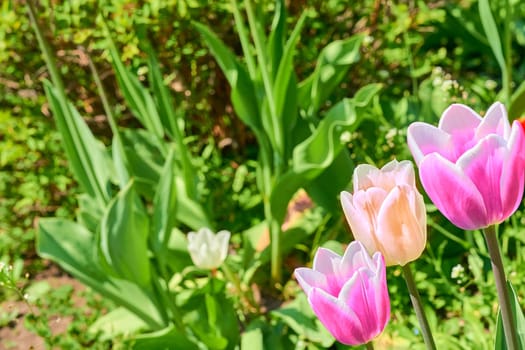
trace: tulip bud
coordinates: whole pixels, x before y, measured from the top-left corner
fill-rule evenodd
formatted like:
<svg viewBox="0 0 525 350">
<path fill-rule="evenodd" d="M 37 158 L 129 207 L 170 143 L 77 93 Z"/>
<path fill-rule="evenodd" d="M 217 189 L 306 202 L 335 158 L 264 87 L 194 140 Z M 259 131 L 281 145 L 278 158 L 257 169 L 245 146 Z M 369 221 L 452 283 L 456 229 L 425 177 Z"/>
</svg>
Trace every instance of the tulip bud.
<svg viewBox="0 0 525 350">
<path fill-rule="evenodd" d="M 370 253 L 378 251 L 382 253 L 388 266 L 396 264 L 403 265 L 418 258 L 424 250 L 426 243 L 426 212 L 423 197 L 417 190 L 415 186 L 415 177 L 412 163 L 408 161 L 400 162 L 393 160 L 380 169 L 367 164 L 357 166 L 353 174 L 354 191 L 353 195 L 345 191 L 341 192 L 341 201 L 344 212 L 355 239 L 363 243 Z"/>
<path fill-rule="evenodd" d="M 207 269 L 214 269 L 219 267 L 224 261 L 228 252 L 228 245 L 231 233 L 225 230 L 220 231 L 215 235 L 209 228 L 202 228 L 197 232 L 188 232 L 188 248 L 192 261 L 197 267 Z"/>
<path fill-rule="evenodd" d="M 331 334 L 340 342 L 347 345 L 358 345 L 367 343 L 383 331 L 390 318 L 390 303 L 386 279 L 386 269 L 384 259 L 378 251 L 371 258 L 365 248 L 359 241 L 353 241 L 347 248 L 342 257 L 328 249 L 319 248 L 314 258 L 313 269 L 307 268 L 297 268 L 294 273 L 298 281 L 308 298 L 309 303 L 315 314 Z"/>
</svg>

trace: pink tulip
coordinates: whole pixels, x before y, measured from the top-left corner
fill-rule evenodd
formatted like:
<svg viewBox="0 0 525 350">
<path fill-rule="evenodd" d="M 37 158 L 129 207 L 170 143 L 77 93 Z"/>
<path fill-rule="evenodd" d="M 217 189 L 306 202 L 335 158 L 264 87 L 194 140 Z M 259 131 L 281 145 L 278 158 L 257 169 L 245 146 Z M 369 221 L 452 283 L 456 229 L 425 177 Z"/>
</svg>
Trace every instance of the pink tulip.
<svg viewBox="0 0 525 350">
<path fill-rule="evenodd" d="M 422 253 L 426 244 L 426 214 L 424 200 L 422 196 L 415 187 L 415 177 L 412 162 L 393 160 L 380 169 L 368 164 L 363 164 L 356 167 L 353 176 L 354 194 L 345 191 L 341 192 L 341 203 L 346 217 L 355 239 L 363 243 L 370 253 L 378 251 L 382 253 L 387 265 L 404 265 L 418 258 Z"/>
<path fill-rule="evenodd" d="M 520 124 L 517 120 L 510 126 L 505 108 L 501 103 L 496 102 L 489 109 L 483 119 L 466 105 L 453 104 L 444 112 L 437 128 L 426 123 L 416 122 L 408 127 L 408 145 L 419 168 L 422 185 L 437 208 L 453 223 L 462 229 L 471 230 L 483 228 L 504 221 L 516 210 L 522 199 L 524 187 L 525 165 L 525 136 Z"/>
<path fill-rule="evenodd" d="M 336 339 L 343 344 L 352 345 L 365 344 L 380 334 L 384 329 L 390 317 L 390 303 L 386 281 L 386 267 L 383 258 L 379 252 L 370 257 L 363 245 L 357 241 L 353 241 L 347 248 L 342 257 L 328 249 L 319 248 L 314 258 L 313 269 L 307 268 L 299 268 L 295 269 L 295 275 L 299 283 L 307 295 L 310 304 L 314 312 L 321 322 Z"/>
</svg>

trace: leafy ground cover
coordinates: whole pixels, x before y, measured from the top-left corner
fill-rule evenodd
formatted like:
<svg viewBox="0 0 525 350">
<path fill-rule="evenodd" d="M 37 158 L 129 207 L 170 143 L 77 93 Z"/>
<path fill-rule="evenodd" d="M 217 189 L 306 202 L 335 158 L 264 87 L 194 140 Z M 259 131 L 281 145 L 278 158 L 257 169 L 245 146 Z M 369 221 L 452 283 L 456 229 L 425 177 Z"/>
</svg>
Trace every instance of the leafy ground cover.
<svg viewBox="0 0 525 350">
<path fill-rule="evenodd" d="M 295 268 L 309 263 L 317 246 L 327 246 L 339 252 L 352 239 L 340 210 L 328 210 L 301 193 L 289 204 L 284 228 L 296 224 L 309 232 L 302 235 L 283 229 L 282 283 L 276 291 L 272 286 L 269 253 L 262 254 L 272 235 L 266 231 L 252 236 L 249 229 L 265 221 L 265 194 L 259 191 L 260 141 L 229 99 L 232 85 L 195 21 L 211 29 L 237 57 L 244 57 L 229 1 L 154 1 L 142 4 L 124 0 L 105 2 L 81 0 L 59 4 L 43 1 L 38 5 L 38 21 L 46 24 L 44 34 L 52 46 L 67 95 L 97 139 L 110 146 L 114 132 L 88 65 L 90 58 L 99 73 L 119 129 L 132 130 L 122 136 L 125 143 L 143 140 L 134 130 L 144 129 L 118 80 L 118 69 L 113 66 L 103 23 L 93 13 L 103 14 L 112 35 L 118 57 L 144 87 L 154 89 L 145 42 L 151 42 L 176 109 L 184 112 L 184 141 L 198 180 L 199 204 L 213 226 L 233 232 L 228 266 L 234 273 L 243 272 L 241 291 L 224 284 L 228 303 L 235 304 L 242 345 L 257 341 L 264 335 L 266 348 L 339 348 L 313 321 L 304 298 L 291 274 Z M 477 111 L 485 111 L 496 99 L 511 101 L 505 94 L 505 80 L 480 16 L 478 1 L 452 3 L 439 1 L 392 4 L 374 0 L 350 5 L 345 1 L 293 1 L 287 6 L 286 37 L 290 36 L 302 13 L 307 10 L 295 53 L 294 72 L 300 82 L 314 72 L 320 51 L 332 41 L 362 35 L 358 61 L 352 64 L 318 110 L 321 117 L 345 97 L 352 97 L 367 84 L 381 84 L 381 90 L 371 99 L 366 118 L 353 130 L 340 136 L 352 164 L 367 163 L 381 166 L 393 159 L 412 159 L 406 145 L 406 126 L 417 120 L 435 124 L 445 108 L 453 102 L 465 103 Z M 50 78 L 24 5 L 4 0 L 0 16 L 0 134 L 0 261 L 14 267 L 9 276 L 16 288 L 0 288 L 0 336 L 5 349 L 25 346 L 19 337 L 21 326 L 39 339 L 36 348 L 129 348 L 132 342 L 126 333 L 110 338 L 106 334 L 86 331 L 99 317 L 115 309 L 116 304 L 74 281 L 55 265 L 35 255 L 35 236 L 40 218 L 49 217 L 72 219 L 78 214 L 78 195 L 82 192 L 69 165 L 42 81 Z M 457 229 L 428 204 L 428 243 L 424 254 L 415 264 L 415 277 L 440 349 L 493 349 L 497 303 L 487 250 L 480 232 Z M 391 322 L 375 344 L 376 348 L 424 348 L 417 322 L 410 306 L 400 267 L 392 267 L 387 270 L 392 308 Z M 503 34 L 506 21 L 510 21 L 510 71 L 510 85 L 518 101 L 525 64 L 520 54 L 525 46 L 524 3 L 510 1 L 511 18 L 502 1 L 492 4 L 496 27 Z M 520 298 L 525 295 L 523 280 L 523 230 L 525 218 L 521 210 L 499 228 L 506 271 Z M 170 282 L 186 292 L 199 290 L 208 280 L 207 275 L 188 267 L 187 253 L 181 269 Z M 272 0 L 256 3 L 257 17 L 264 33 L 269 33 L 276 7 Z M 261 263 L 249 271 L 244 271 L 249 256 L 257 256 Z M 190 221 L 178 220 L 181 234 L 194 229 Z M 190 306 L 198 302 L 201 294 L 185 295 Z M 520 117 L 519 109 L 511 109 L 511 118 Z M 151 194 L 143 201 L 151 205 Z"/>
</svg>

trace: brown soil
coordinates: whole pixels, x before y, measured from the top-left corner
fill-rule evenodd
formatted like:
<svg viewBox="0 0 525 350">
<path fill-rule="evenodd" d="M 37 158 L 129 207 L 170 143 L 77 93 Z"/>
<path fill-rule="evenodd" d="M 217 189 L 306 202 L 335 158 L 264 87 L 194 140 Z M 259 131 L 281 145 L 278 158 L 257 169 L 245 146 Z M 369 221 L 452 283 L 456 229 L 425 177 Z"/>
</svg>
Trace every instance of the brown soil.
<svg viewBox="0 0 525 350">
<path fill-rule="evenodd" d="M 0 328 L 0 350 L 45 350 L 45 342 L 40 336 L 27 330 L 24 325 L 24 319 L 31 311 L 28 305 L 23 301 L 5 301 L 0 304 L 0 313 L 10 313 L 14 312 L 16 316 L 8 325 Z M 51 288 L 55 288 L 65 285 L 70 285 L 74 288 L 73 301 L 76 306 L 82 306 L 84 303 L 83 299 L 78 294 L 86 288 L 79 282 L 63 272 L 56 265 L 50 265 L 47 269 L 34 277 L 31 281 L 41 281 L 45 280 L 49 284 Z M 48 322 L 53 335 L 57 335 L 66 331 L 69 324 L 72 321 L 70 317 L 65 317 L 57 315 L 50 318 Z M 36 308 L 32 307 L 32 312 L 39 313 Z"/>
</svg>

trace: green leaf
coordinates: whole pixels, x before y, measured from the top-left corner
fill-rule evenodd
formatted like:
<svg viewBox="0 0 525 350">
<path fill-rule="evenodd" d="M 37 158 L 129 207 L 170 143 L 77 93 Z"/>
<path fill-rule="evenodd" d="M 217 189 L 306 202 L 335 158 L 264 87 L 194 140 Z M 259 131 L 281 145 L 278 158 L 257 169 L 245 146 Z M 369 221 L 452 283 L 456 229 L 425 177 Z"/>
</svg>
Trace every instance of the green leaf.
<svg viewBox="0 0 525 350">
<path fill-rule="evenodd" d="M 276 107 L 276 113 L 281 119 L 283 123 L 283 128 L 286 132 L 290 132 L 295 124 L 297 116 L 297 83 L 294 71 L 293 63 L 293 59 L 295 52 L 295 47 L 299 39 L 302 28 L 306 18 L 306 12 L 304 12 L 299 19 L 293 31 L 284 48 L 282 58 L 279 63 L 277 72 L 273 87 Z"/>
<path fill-rule="evenodd" d="M 112 145 L 112 156 L 113 162 L 118 179 L 120 189 L 124 188 L 130 180 L 130 176 L 129 172 L 130 166 L 129 161 L 127 157 L 119 134 L 115 133 L 113 136 Z"/>
<path fill-rule="evenodd" d="M 272 214 L 277 221 L 281 223 L 286 213 L 286 209 L 289 201 L 297 190 L 302 187 L 306 188 L 316 202 L 330 210 L 338 208 L 337 195 L 349 182 L 353 165 L 347 154 L 339 155 L 345 146 L 341 139 L 342 133 L 351 132 L 355 130 L 365 115 L 364 110 L 381 89 L 381 84 L 369 84 L 358 91 L 352 99 L 345 99 L 331 108 L 313 133 L 293 149 L 292 168 L 278 179 L 274 187 L 270 198 Z M 356 108 L 362 110 L 356 114 Z M 337 163 L 332 167 L 333 162 Z"/>
<path fill-rule="evenodd" d="M 188 336 L 176 329 L 172 324 L 170 326 L 159 331 L 135 337 L 135 343 L 132 349 L 135 350 L 148 350 L 152 349 L 159 350 L 170 350 L 175 348 L 178 350 L 198 350 L 199 346 L 187 338 Z"/>
<path fill-rule="evenodd" d="M 99 205 L 99 204 L 96 200 L 85 193 L 78 195 L 78 202 L 77 219 L 78 223 L 82 225 L 92 232 L 98 232 L 98 230 L 105 208 Z"/>
<path fill-rule="evenodd" d="M 155 253 L 162 254 L 166 251 L 171 232 L 175 224 L 175 219 L 177 191 L 176 191 L 174 171 L 174 164 L 173 160 L 174 156 L 174 149 L 171 148 L 165 163 L 155 195 L 153 203 L 153 223 L 152 246 Z"/>
<path fill-rule="evenodd" d="M 197 175 L 195 170 L 191 161 L 191 154 L 188 148 L 184 142 L 184 111 L 180 108 L 177 112 L 174 107 L 174 102 L 167 87 L 164 83 L 158 62 L 151 47 L 148 46 L 148 63 L 150 79 L 160 114 L 162 123 L 170 132 L 172 138 L 175 142 L 177 146 L 177 154 L 180 160 L 183 175 L 186 186 L 186 191 L 190 197 L 196 196 L 196 183 Z"/>
<path fill-rule="evenodd" d="M 270 199 L 272 214 L 276 221 L 282 224 L 286 215 L 288 204 L 291 199 L 296 192 L 307 184 L 308 180 L 304 173 L 297 173 L 292 169 L 279 177 L 272 191 Z"/>
<path fill-rule="evenodd" d="M 280 319 L 292 328 L 296 333 L 310 341 L 320 344 L 325 348 L 328 348 L 334 344 L 334 339 L 313 313 L 304 293 L 299 293 L 295 300 L 283 307 L 271 312 L 271 315 Z"/>
<path fill-rule="evenodd" d="M 73 105 L 54 87 L 48 81 L 44 81 L 44 89 L 54 116 L 71 169 L 80 185 L 89 196 L 97 199 L 101 205 L 106 204 L 110 198 L 111 165 L 102 143 L 95 139 L 89 128 Z"/>
<path fill-rule="evenodd" d="M 44 218 L 39 221 L 39 230 L 36 243 L 37 253 L 43 258 L 52 260 L 58 263 L 61 267 L 83 283 L 89 286 L 102 295 L 114 301 L 117 305 L 121 305 L 142 319 L 152 329 L 159 329 L 165 326 L 160 308 L 154 304 L 154 297 L 134 284 L 124 280 L 112 278 L 102 269 L 97 257 L 98 250 L 95 235 L 82 226 L 71 221 L 57 218 Z"/>
<path fill-rule="evenodd" d="M 321 171 L 329 166 L 344 146 L 344 144 L 341 140 L 341 135 L 345 132 L 353 132 L 362 120 L 364 113 L 356 113 L 356 108 L 364 108 L 378 92 L 381 88 L 381 84 L 371 84 L 362 88 L 356 93 L 354 98 L 342 100 L 331 108 L 311 136 L 295 147 L 293 159 L 293 168 L 296 173 L 304 173 L 308 179 L 312 179 L 320 174 Z"/>
<path fill-rule="evenodd" d="M 208 218 L 207 214 L 201 204 L 188 196 L 185 190 L 185 185 L 184 180 L 180 175 L 175 178 L 177 196 L 178 198 L 177 203 L 176 219 L 187 225 L 194 230 L 197 230 L 203 227 L 214 228 L 214 226 Z"/>
<path fill-rule="evenodd" d="M 268 41 L 267 50 L 269 53 L 269 60 L 270 70 L 273 76 L 272 78 L 275 79 L 281 60 L 283 53 L 284 40 L 286 31 L 286 10 L 285 5 L 283 0 L 276 0 L 275 5 L 274 16 Z"/>
<path fill-rule="evenodd" d="M 205 26 L 199 23 L 195 22 L 193 24 L 203 37 L 226 77 L 232 89 L 231 97 L 232 103 L 239 118 L 253 130 L 257 134 L 262 133 L 262 126 L 260 121 L 258 108 L 259 104 L 255 92 L 255 88 L 245 69 L 238 61 L 236 57 L 218 37 Z"/>
<path fill-rule="evenodd" d="M 343 149 L 335 158 L 332 163 L 315 178 L 305 185 L 305 188 L 309 195 L 316 204 L 321 206 L 331 213 L 334 213 L 334 217 L 342 214 L 340 205 L 339 196 L 340 192 L 346 188 L 351 180 L 354 168 L 354 164 L 350 157 L 349 152 Z"/>
<path fill-rule="evenodd" d="M 119 54 L 111 38 L 108 33 L 107 39 L 109 52 L 111 56 L 113 65 L 118 83 L 124 97 L 129 107 L 133 113 L 146 129 L 154 135 L 161 141 L 164 136 L 164 129 L 157 109 L 153 98 L 149 92 L 140 82 L 137 77 L 128 70 L 121 61 Z"/>
<path fill-rule="evenodd" d="M 525 349 L 525 317 L 524 315 L 515 291 L 510 281 L 507 281 L 507 288 L 511 301 L 511 308 L 516 327 L 518 340 L 519 345 L 520 349 Z M 501 314 L 501 310 L 499 310 L 497 320 L 495 345 L 494 350 L 504 350 L 508 349 L 506 342 L 503 326 L 502 318 Z"/>
<path fill-rule="evenodd" d="M 119 307 L 100 317 L 89 327 L 88 331 L 89 333 L 98 334 L 96 338 L 102 341 L 110 340 L 120 335 L 126 335 L 135 333 L 148 328 L 144 321 L 128 310 L 122 307 Z"/>
<path fill-rule="evenodd" d="M 333 91 L 345 77 L 350 65 L 358 61 L 360 58 L 359 50 L 364 37 L 363 35 L 355 35 L 350 38 L 343 40 L 337 40 L 327 45 L 320 53 L 315 70 L 309 77 L 299 84 L 298 100 L 302 109 L 305 110 L 307 116 L 311 117 L 315 115 Z"/>
<path fill-rule="evenodd" d="M 151 188 L 156 188 L 160 180 L 163 167 L 165 163 L 165 159 L 161 151 L 156 145 L 155 139 L 151 134 L 144 130 L 133 130 L 127 129 L 122 133 L 122 137 L 127 157 L 130 163 L 131 173 L 135 182 L 135 187 L 138 193 L 148 199 L 153 199 L 154 192 Z M 188 196 L 186 191 L 187 187 L 181 171 L 178 168 L 173 171 L 175 177 L 176 189 L 178 200 L 177 210 L 175 214 L 177 219 L 181 222 L 196 230 L 204 226 L 212 227 L 202 206 L 195 198 Z M 174 162 L 175 168 L 178 164 Z"/>
<path fill-rule="evenodd" d="M 188 299 L 181 308 L 185 311 L 184 322 L 190 326 L 193 332 L 205 345 L 207 349 L 226 349 L 233 350 L 238 345 L 239 337 L 239 327 L 235 310 L 230 299 L 227 299 L 223 291 L 217 291 L 214 289 L 223 289 L 224 287 L 218 286 L 219 279 L 213 281 L 214 290 L 212 295 L 202 293 L 203 291 L 197 291 Z M 212 288 L 210 283 L 207 288 Z"/>
<path fill-rule="evenodd" d="M 522 117 L 525 113 L 525 81 L 523 81 L 518 88 L 514 93 L 511 98 L 511 103 L 509 107 L 509 119 L 512 120 Z"/>
<path fill-rule="evenodd" d="M 241 338 L 241 343 L 240 350 L 264 350 L 263 331 L 259 328 L 255 328 L 253 329 L 249 329 L 242 333 Z"/>
<path fill-rule="evenodd" d="M 141 286 L 146 287 L 150 285 L 151 277 L 148 255 L 147 242 L 148 238 L 149 224 L 148 216 L 142 204 L 133 187 L 132 180 L 109 204 L 102 221 L 100 232 L 100 238 L 101 250 L 106 261 L 115 273 L 121 278 L 135 282 Z"/>
<path fill-rule="evenodd" d="M 356 129 L 360 121 L 359 116 L 356 115 L 354 105 L 351 99 L 344 99 L 329 110 L 326 115 L 312 135 L 301 143 L 296 146 L 293 152 L 293 168 L 296 173 L 305 174 L 306 178 L 312 179 L 318 175 L 329 166 L 344 146 L 344 144 L 341 140 L 341 135 L 345 132 L 351 132 Z"/>
<path fill-rule="evenodd" d="M 371 102 L 373 98 L 377 95 L 382 88 L 382 84 L 377 83 L 373 83 L 365 86 L 359 89 L 352 98 L 354 106 L 357 108 L 364 108 L 368 106 Z"/>
<path fill-rule="evenodd" d="M 479 0 L 479 11 L 482 24 L 485 34 L 488 40 L 490 46 L 501 69 L 502 75 L 505 75 L 507 70 L 504 57 L 499 33 L 498 28 L 495 21 L 491 11 L 490 4 L 489 0 Z"/>
<path fill-rule="evenodd" d="M 156 187 L 165 162 L 164 154 L 158 146 L 155 136 L 143 129 L 124 129 L 121 135 L 127 160 L 128 160 L 130 176 L 134 178 L 136 189 L 141 195 L 148 199 L 153 199 L 153 192 L 151 189 Z"/>
</svg>

